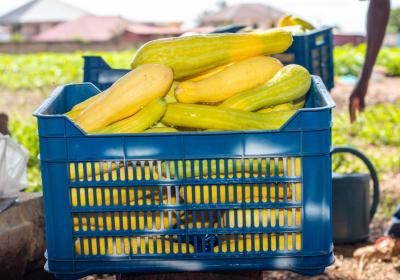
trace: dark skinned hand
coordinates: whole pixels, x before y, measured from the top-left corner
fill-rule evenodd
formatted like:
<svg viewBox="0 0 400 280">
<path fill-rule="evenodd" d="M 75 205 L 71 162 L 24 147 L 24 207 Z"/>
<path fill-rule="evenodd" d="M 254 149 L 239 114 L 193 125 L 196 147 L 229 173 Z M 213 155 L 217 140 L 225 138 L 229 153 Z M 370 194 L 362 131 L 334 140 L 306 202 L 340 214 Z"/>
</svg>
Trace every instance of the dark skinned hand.
<svg viewBox="0 0 400 280">
<path fill-rule="evenodd" d="M 350 97 L 349 104 L 350 121 L 352 123 L 356 120 L 358 113 L 364 111 L 365 107 L 365 98 L 368 86 L 361 83 L 362 84 L 357 84 L 357 85 L 354 89 Z"/>
</svg>

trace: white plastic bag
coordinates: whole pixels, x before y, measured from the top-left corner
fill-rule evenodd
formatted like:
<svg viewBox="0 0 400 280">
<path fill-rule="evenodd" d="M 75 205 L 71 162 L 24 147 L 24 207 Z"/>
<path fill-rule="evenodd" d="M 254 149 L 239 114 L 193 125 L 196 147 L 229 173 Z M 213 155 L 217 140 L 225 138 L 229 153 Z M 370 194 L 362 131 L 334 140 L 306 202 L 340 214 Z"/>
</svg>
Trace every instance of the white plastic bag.
<svg viewBox="0 0 400 280">
<path fill-rule="evenodd" d="M 29 154 L 25 147 L 19 144 L 13 139 L 6 135 L 2 135 L 0 132 L 0 197 L 12 195 L 18 193 L 22 189 L 28 186 L 26 178 L 26 173 L 27 163 L 29 158 Z"/>
</svg>

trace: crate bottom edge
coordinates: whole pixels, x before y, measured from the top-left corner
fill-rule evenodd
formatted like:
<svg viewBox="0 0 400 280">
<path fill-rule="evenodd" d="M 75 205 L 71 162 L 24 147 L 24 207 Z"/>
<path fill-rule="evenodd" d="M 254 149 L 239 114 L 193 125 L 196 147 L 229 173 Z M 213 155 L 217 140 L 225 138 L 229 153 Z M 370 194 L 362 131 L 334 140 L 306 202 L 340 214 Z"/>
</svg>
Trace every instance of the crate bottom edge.
<svg viewBox="0 0 400 280">
<path fill-rule="evenodd" d="M 45 270 L 60 279 L 75 279 L 92 274 L 121 273 L 157 273 L 180 272 L 228 271 L 233 270 L 287 270 L 305 275 L 316 275 L 322 273 L 327 266 L 333 264 L 335 258 L 332 250 L 329 254 L 314 256 L 274 257 L 239 259 L 177 260 L 141 260 L 119 261 L 46 261 Z M 52 267 L 50 270 L 49 265 Z"/>
</svg>

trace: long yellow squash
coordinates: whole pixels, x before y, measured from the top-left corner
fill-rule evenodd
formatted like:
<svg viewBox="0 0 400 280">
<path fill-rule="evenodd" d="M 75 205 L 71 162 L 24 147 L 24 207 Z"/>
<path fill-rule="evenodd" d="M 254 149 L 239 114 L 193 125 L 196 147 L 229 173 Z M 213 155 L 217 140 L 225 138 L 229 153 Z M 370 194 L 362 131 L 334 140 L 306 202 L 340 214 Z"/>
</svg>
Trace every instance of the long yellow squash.
<svg viewBox="0 0 400 280">
<path fill-rule="evenodd" d="M 77 104 L 74 106 L 73 107 L 70 112 L 78 110 L 82 110 L 89 106 L 89 105 L 93 103 L 97 100 L 103 95 L 101 94 L 104 94 L 108 91 L 103 91 L 105 92 L 101 92 L 87 99 L 82 102 Z"/>
<path fill-rule="evenodd" d="M 66 115 L 71 119 L 73 120 L 77 118 L 81 112 L 83 112 L 84 109 L 76 109 L 72 110 L 64 114 Z"/>
<path fill-rule="evenodd" d="M 249 130 L 262 129 L 266 130 L 271 129 L 278 129 L 293 115 L 295 111 L 285 111 L 279 114 L 273 113 L 262 113 L 244 112 L 240 110 L 205 105 L 191 104 L 172 103 L 167 105 L 167 109 L 162 120 L 164 124 L 172 126 L 207 129 L 238 130 Z"/>
<path fill-rule="evenodd" d="M 133 68 L 150 63 L 159 63 L 169 66 L 173 69 L 175 79 L 179 79 L 200 73 L 227 63 L 239 61 L 254 56 L 275 54 L 284 52 L 292 43 L 293 39 L 291 33 L 283 30 L 273 30 L 260 33 L 214 34 L 188 36 L 154 40 L 147 43 L 140 48 L 136 53 L 133 59 L 131 66 Z"/>
<path fill-rule="evenodd" d="M 213 185 L 200 185 L 181 187 L 180 191 L 180 195 L 186 203 L 190 204 L 197 203 L 195 204 L 206 203 L 206 204 L 213 203 L 240 203 L 244 201 L 249 202 L 256 202 L 267 201 L 267 191 L 269 193 L 269 200 L 273 202 L 276 201 L 276 197 L 275 190 L 278 189 L 278 200 L 281 201 L 284 199 L 284 192 L 283 188 L 271 183 L 267 190 L 267 186 L 257 185 L 245 185 L 245 197 L 243 197 L 243 192 L 242 185 L 237 185 L 235 189 L 233 185 L 219 185 L 221 186 Z M 288 188 L 287 193 L 287 199 L 292 199 L 292 192 L 291 188 Z M 253 193 L 252 195 L 250 190 L 251 188 Z M 218 198 L 218 193 L 220 194 L 219 199 Z M 186 197 L 184 196 L 186 191 Z M 300 193 L 299 196 L 295 198 L 300 197 Z"/>
<path fill-rule="evenodd" d="M 178 130 L 174 128 L 170 127 L 153 127 L 155 128 L 150 128 L 144 131 L 143 133 L 163 133 L 178 132 Z"/>
<path fill-rule="evenodd" d="M 148 229 L 160 229 L 164 228 L 165 229 L 171 228 L 177 223 L 176 213 L 172 212 L 171 218 L 170 220 L 167 213 L 162 213 L 165 215 L 161 216 L 161 211 L 157 211 L 154 218 L 150 211 L 147 216 L 143 212 L 139 212 L 137 216 L 135 212 L 130 212 L 129 219 L 127 213 L 125 212 L 122 213 L 122 220 L 120 217 L 119 213 L 114 216 L 112 221 L 111 215 L 103 217 L 107 219 L 98 219 L 96 224 L 95 218 L 91 219 L 81 218 L 81 230 L 87 231 L 88 226 L 91 231 L 98 230 L 102 231 L 105 230 L 109 230 L 115 228 L 116 224 L 121 228 L 126 230 L 130 229 L 135 230 L 142 230 L 146 229 L 146 223 Z M 74 230 L 79 232 L 80 228 L 79 221 L 78 217 L 74 217 L 73 221 L 74 225 Z M 152 205 L 151 200 L 147 197 L 147 205 Z M 155 200 L 156 205 L 160 204 L 158 200 Z M 136 224 L 138 219 L 138 225 Z"/>
<path fill-rule="evenodd" d="M 147 104 L 156 98 L 163 97 L 170 88 L 173 78 L 172 70 L 168 67 L 160 64 L 148 64 L 139 67 L 131 71 L 118 80 L 109 88 L 105 94 L 102 94 L 100 98 L 90 105 L 79 115 L 75 121 L 79 126 L 87 132 L 91 132 L 104 127 L 112 123 L 131 116 L 137 112 Z"/>
<path fill-rule="evenodd" d="M 190 81 L 192 82 L 201 80 L 207 78 L 220 72 L 226 68 L 227 67 L 234 64 L 235 63 L 227 63 L 229 64 L 219 66 L 215 68 L 210 69 L 195 75 L 187 77 L 186 77 L 180 81 L 183 82 Z"/>
<path fill-rule="evenodd" d="M 137 237 L 129 237 L 126 236 L 122 237 L 115 237 L 115 242 L 113 237 L 80 237 L 75 240 L 75 253 L 78 255 L 116 255 L 143 254 L 176 254 L 180 253 L 185 254 L 194 253 L 194 249 L 193 245 L 183 242 L 180 244 L 174 240 L 171 244 L 170 238 L 167 236 L 162 240 L 161 236 L 140 236 L 138 241 Z"/>
<path fill-rule="evenodd" d="M 242 92 L 226 100 L 219 106 L 226 108 L 237 109 L 247 111 L 255 111 L 265 107 L 294 101 L 304 96 L 309 90 L 311 83 L 311 77 L 307 69 L 299 65 L 292 64 L 284 67 L 270 80 L 266 83 L 257 88 Z"/>
<path fill-rule="evenodd" d="M 255 57 L 248 58 L 234 64 L 213 75 L 198 81 L 187 81 L 179 83 L 175 91 L 175 95 L 178 101 L 182 103 L 214 103 L 222 101 L 240 92 L 254 88 L 264 83 L 272 78 L 283 66 L 281 62 L 275 58 L 263 56 L 257 56 Z"/>
<path fill-rule="evenodd" d="M 293 110 L 295 109 L 292 103 L 288 102 L 289 103 L 285 103 L 269 107 L 267 107 L 257 111 L 259 113 L 265 113 L 276 112 L 289 110 Z"/>
<path fill-rule="evenodd" d="M 258 252 L 263 251 L 290 250 L 301 250 L 301 239 L 302 241 L 301 233 L 296 232 L 293 239 L 292 233 L 287 233 L 287 248 L 285 248 L 285 236 L 282 232 L 281 234 L 271 233 L 254 234 L 254 242 L 253 242 L 250 234 L 247 234 L 247 237 L 244 239 L 241 234 L 237 241 L 232 238 L 230 240 L 226 240 L 222 241 L 221 246 L 221 252 L 218 244 L 214 249 L 214 253 L 238 252 L 249 251 L 247 252 L 254 251 Z M 260 239 L 260 235 L 262 236 Z"/>
<path fill-rule="evenodd" d="M 142 132 L 146 129 L 152 126 L 155 122 L 159 121 L 164 114 L 166 109 L 166 103 L 162 100 L 158 98 L 158 99 L 152 101 L 148 104 L 143 107 L 140 111 L 133 115 L 127 118 L 123 119 L 103 128 L 96 130 L 91 133 L 95 134 L 132 133 Z"/>
<path fill-rule="evenodd" d="M 253 159 L 252 164 L 249 159 L 245 159 L 242 167 L 242 161 L 230 159 L 226 163 L 223 161 L 214 161 L 208 162 L 204 160 L 200 161 L 196 160 L 191 163 L 188 160 L 184 165 L 183 161 L 179 161 L 174 166 L 171 162 L 169 166 L 169 172 L 171 177 L 179 176 L 182 179 L 185 173 L 187 177 L 192 177 L 199 178 L 202 172 L 202 177 L 215 178 L 216 174 L 221 178 L 229 177 L 232 178 L 234 173 L 236 173 L 237 178 L 241 178 L 243 170 L 245 177 L 250 177 L 250 171 L 252 170 L 252 175 L 256 177 L 261 176 L 282 176 L 284 172 L 283 160 L 275 162 L 275 158 L 270 159 L 263 159 L 259 162 Z M 286 176 L 301 176 L 301 165 L 300 158 L 287 158 L 287 171 Z M 164 162 L 161 166 L 161 170 L 163 177 L 167 172 L 167 166 Z M 269 170 L 267 167 L 267 160 L 268 162 Z"/>
<path fill-rule="evenodd" d="M 288 14 L 283 16 L 279 19 L 279 20 L 277 24 L 277 27 L 282 27 L 295 25 L 295 24 L 292 19 L 292 15 Z"/>
</svg>

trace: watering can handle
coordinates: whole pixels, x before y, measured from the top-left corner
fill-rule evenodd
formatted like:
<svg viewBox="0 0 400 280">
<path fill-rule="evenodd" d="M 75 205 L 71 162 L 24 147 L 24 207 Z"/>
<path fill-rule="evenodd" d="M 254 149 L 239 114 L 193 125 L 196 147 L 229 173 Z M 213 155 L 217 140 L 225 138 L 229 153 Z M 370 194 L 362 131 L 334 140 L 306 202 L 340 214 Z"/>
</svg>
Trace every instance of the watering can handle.
<svg viewBox="0 0 400 280">
<path fill-rule="evenodd" d="M 333 147 L 332 151 L 332 155 L 335 153 L 349 153 L 354 155 L 359 158 L 364 162 L 368 169 L 370 173 L 372 181 L 373 181 L 373 199 L 370 211 L 370 221 L 372 220 L 374 215 L 375 215 L 379 202 L 380 198 L 378 177 L 375 169 L 371 162 L 363 153 L 356 149 L 348 146 L 336 146 L 338 147 Z"/>
</svg>

